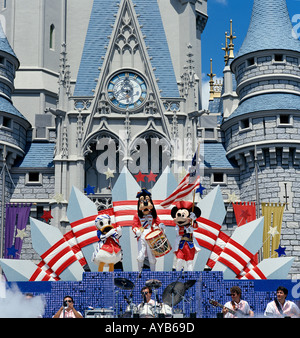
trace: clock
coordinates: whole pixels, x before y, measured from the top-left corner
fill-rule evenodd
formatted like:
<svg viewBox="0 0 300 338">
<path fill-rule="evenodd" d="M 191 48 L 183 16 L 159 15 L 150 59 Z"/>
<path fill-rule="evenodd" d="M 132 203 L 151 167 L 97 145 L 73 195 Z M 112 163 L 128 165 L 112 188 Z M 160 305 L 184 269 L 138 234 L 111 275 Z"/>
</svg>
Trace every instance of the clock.
<svg viewBox="0 0 300 338">
<path fill-rule="evenodd" d="M 132 72 L 119 72 L 119 73 L 111 77 L 108 83 L 107 90 L 108 97 L 111 103 L 117 108 L 133 110 L 141 106 L 144 102 L 147 95 L 147 88 L 146 84 L 144 80 L 141 76 L 136 73 Z"/>
</svg>

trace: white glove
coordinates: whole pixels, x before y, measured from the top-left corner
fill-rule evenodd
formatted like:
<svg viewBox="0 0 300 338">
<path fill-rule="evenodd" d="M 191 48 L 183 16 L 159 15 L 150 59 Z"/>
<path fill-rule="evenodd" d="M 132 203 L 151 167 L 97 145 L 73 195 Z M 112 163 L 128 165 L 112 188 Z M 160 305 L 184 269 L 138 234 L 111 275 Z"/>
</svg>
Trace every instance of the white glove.
<svg viewBox="0 0 300 338">
<path fill-rule="evenodd" d="M 136 237 L 140 237 L 141 235 L 141 231 L 139 229 L 135 231 Z"/>
<path fill-rule="evenodd" d="M 189 227 L 185 228 L 185 232 L 188 233 L 193 233 L 194 230 L 192 226 L 190 225 Z"/>
<path fill-rule="evenodd" d="M 160 223 L 159 226 L 160 230 L 164 232 L 165 232 L 166 227 L 165 227 L 164 223 Z"/>
<path fill-rule="evenodd" d="M 122 235 L 122 229 L 119 225 L 116 229 L 118 236 L 121 237 Z"/>
<path fill-rule="evenodd" d="M 112 236 L 115 232 L 116 230 L 115 229 L 112 229 L 105 235 L 107 239 L 109 237 Z"/>
<path fill-rule="evenodd" d="M 197 218 L 195 214 L 192 212 L 191 212 L 189 216 L 190 219 L 194 222 L 195 222 Z"/>
</svg>

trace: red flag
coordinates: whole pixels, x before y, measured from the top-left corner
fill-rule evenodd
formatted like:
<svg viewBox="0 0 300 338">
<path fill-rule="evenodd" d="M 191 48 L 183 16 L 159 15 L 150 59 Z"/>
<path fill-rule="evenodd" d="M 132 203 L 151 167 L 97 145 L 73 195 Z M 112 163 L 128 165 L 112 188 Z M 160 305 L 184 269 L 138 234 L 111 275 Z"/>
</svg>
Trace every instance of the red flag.
<svg viewBox="0 0 300 338">
<path fill-rule="evenodd" d="M 233 207 L 237 223 L 238 226 L 241 226 L 252 221 L 256 219 L 256 207 L 255 202 L 242 202 L 238 203 L 233 203 Z"/>
<path fill-rule="evenodd" d="M 233 206 L 236 219 L 238 227 L 250 222 L 256 219 L 256 206 L 255 202 L 241 202 L 239 203 L 233 203 Z M 253 260 L 257 265 L 258 263 L 258 254 L 257 254 L 253 256 Z"/>
</svg>

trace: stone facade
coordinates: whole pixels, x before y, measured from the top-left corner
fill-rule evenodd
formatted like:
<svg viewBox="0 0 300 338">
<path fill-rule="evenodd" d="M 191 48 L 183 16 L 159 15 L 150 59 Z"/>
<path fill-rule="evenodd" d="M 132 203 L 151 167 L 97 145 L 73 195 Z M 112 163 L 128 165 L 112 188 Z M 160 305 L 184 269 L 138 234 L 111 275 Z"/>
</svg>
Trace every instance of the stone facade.
<svg viewBox="0 0 300 338">
<path fill-rule="evenodd" d="M 129 166 L 133 174 L 153 170 L 159 175 L 170 161 L 172 153 L 171 145 L 173 139 L 186 139 L 186 146 L 178 158 L 173 153 L 173 160 L 185 164 L 190 161 L 197 142 L 197 120 L 201 113 L 201 35 L 207 19 L 207 1 L 134 1 L 98 0 L 82 2 L 76 0 L 71 2 L 43 0 L 40 7 L 35 7 L 33 0 L 26 6 L 19 1 L 14 8 L 11 3 L 1 2 L 2 12 L 8 24 L 6 34 L 20 60 L 20 70 L 16 76 L 14 93 L 12 98 L 17 108 L 21 109 L 27 120 L 23 142 L 24 152 L 12 163 L 11 170 L 14 186 L 7 201 L 14 203 L 33 202 L 31 216 L 39 219 L 44 211 L 51 210 L 52 215 L 51 224 L 60 228 L 63 233 L 69 230 L 69 223 L 65 213 L 72 185 L 83 191 L 88 184 L 96 187 L 93 199 L 99 208 L 111 206 L 111 191 L 108 185 L 115 182 L 124 163 Z M 111 78 L 122 71 L 134 73 L 143 79 L 147 87 L 147 94 L 139 108 L 115 106 L 109 99 L 108 85 Z M 27 238 L 20 258 L 30 257 L 32 252 Z M 115 169 L 115 176 L 110 183 L 106 181 L 104 173 L 108 168 Z M 24 47 L 25 40 L 29 49 L 36 52 L 34 58 L 29 56 Z M 41 32 L 39 36 L 29 35 L 29 31 Z M 144 140 L 148 147 L 146 157 L 143 148 Z M 56 194 L 62 196 L 62 202 L 55 201 Z M 174 27 L 178 30 L 178 37 L 174 39 Z M 153 164 L 153 158 L 159 154 L 158 160 Z M 178 29 L 179 25 L 186 25 L 184 30 Z M 122 161 L 127 155 L 131 162 Z M 28 22 L 29 12 L 33 22 Z M 121 130 L 126 138 L 120 137 Z M 166 152 L 160 151 L 166 146 Z M 29 226 L 27 230 L 30 238 Z"/>
<path fill-rule="evenodd" d="M 201 37 L 207 18 L 207 1 L 123 0 L 79 1 L 48 1 L 44 0 L 40 8 L 35 7 L 32 0 L 26 10 L 22 1 L 18 1 L 15 16 L 10 3 L 2 12 L 9 24 L 7 34 L 20 60 L 20 68 L 14 84 L 10 63 L 3 71 L 11 86 L 0 83 L 0 92 L 7 96 L 15 89 L 12 98 L 22 115 L 10 110 L 4 116 L 12 118 L 12 129 L 4 125 L 0 115 L 0 150 L 5 142 L 10 144 L 8 161 L 14 184 L 7 178 L 6 202 L 20 203 L 24 201 L 33 203 L 30 216 L 40 219 L 44 210 L 51 210 L 53 218 L 51 225 L 57 226 L 64 234 L 69 228 L 66 210 L 72 184 L 82 191 L 89 184 L 96 187 L 94 195 L 90 196 L 100 209 L 111 206 L 110 186 L 116 182 L 117 174 L 108 182 L 104 174 L 108 168 L 119 172 L 125 162 L 134 175 L 140 170 L 146 174 L 152 169 L 151 162 L 157 153 L 162 155 L 154 166 L 159 176 L 165 164 L 189 164 L 198 139 L 203 138 L 205 142 L 205 167 L 202 185 L 206 188 L 204 195 L 220 184 L 227 212 L 222 229 L 230 235 L 237 226 L 229 195 L 235 192 L 240 201 L 256 201 L 255 172 L 255 149 L 257 157 L 260 202 L 288 202 L 283 219 L 281 245 L 286 247 L 286 255 L 296 256 L 290 275 L 300 278 L 300 232 L 299 227 L 300 197 L 298 180 L 300 167 L 300 44 L 288 38 L 289 26 L 285 0 L 260 1 L 254 0 L 254 12 L 247 37 L 236 57 L 229 60 L 224 69 L 224 84 L 219 96 L 210 102 L 209 111 L 202 111 L 201 94 Z M 147 94 L 143 102 L 133 108 L 115 104 L 110 100 L 108 83 L 122 71 L 140 76 L 147 86 Z M 40 58 L 32 59 L 21 43 L 23 35 L 29 37 L 27 29 L 44 32 L 40 37 L 33 36 L 28 43 Z M 28 225 L 21 258 L 39 260 L 30 244 L 30 226 Z M 22 11 L 30 11 L 35 18 L 40 18 L 22 31 Z M 184 154 L 176 157 L 172 147 L 175 139 L 186 140 Z M 277 40 L 269 31 L 271 21 L 279 22 L 280 36 Z M 55 44 L 49 49 L 49 29 L 55 27 Z M 18 68 L 16 56 L 12 55 L 8 60 Z M 167 150 L 163 154 L 157 146 L 157 142 Z M 55 201 L 56 194 L 62 195 L 62 202 Z"/>
<path fill-rule="evenodd" d="M 239 187 L 240 199 L 244 201 L 255 201 L 257 197 L 256 184 L 259 190 L 259 207 L 262 202 L 273 203 L 286 203 L 283 218 L 280 245 L 286 247 L 286 255 L 295 257 L 294 263 L 290 273 L 294 277 L 299 278 L 300 265 L 299 256 L 299 214 L 298 178 L 300 173 L 299 160 L 300 145 L 299 141 L 300 115 L 299 105 L 300 101 L 300 73 L 299 69 L 300 59 L 300 41 L 285 39 L 276 39 L 274 34 L 268 34 L 272 20 L 281 28 L 277 35 L 282 37 L 283 32 L 289 33 L 290 23 L 285 1 L 275 1 L 267 2 L 254 1 L 253 13 L 248 33 L 240 50 L 230 64 L 231 70 L 235 76 L 236 86 L 235 91 L 238 96 L 239 102 L 238 107 L 224 118 L 220 128 L 224 133 L 224 141 L 227 157 L 236 163 L 239 168 Z M 273 9 L 280 6 L 282 13 L 281 19 L 276 19 Z M 265 44 L 266 48 L 262 48 L 262 36 L 269 36 Z M 257 163 L 258 170 L 257 179 L 255 172 L 255 163 Z M 262 26 L 262 22 L 269 23 Z M 260 207 L 259 214 L 263 214 Z"/>
</svg>

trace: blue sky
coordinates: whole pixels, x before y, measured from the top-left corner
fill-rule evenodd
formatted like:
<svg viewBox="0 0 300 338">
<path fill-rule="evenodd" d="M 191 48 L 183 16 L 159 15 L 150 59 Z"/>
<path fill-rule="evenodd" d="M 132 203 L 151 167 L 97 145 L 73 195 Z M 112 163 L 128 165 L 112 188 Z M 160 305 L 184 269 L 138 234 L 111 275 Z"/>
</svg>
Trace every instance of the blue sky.
<svg viewBox="0 0 300 338">
<path fill-rule="evenodd" d="M 237 53 L 246 35 L 251 16 L 253 0 L 208 0 L 208 14 L 209 18 L 205 29 L 202 35 L 202 64 L 203 92 L 204 90 L 203 99 L 206 101 L 203 108 L 206 108 L 208 93 L 208 84 L 209 78 L 205 75 L 210 72 L 210 58 L 213 58 L 213 71 L 219 79 L 223 76 L 224 60 L 224 51 L 220 48 L 224 47 L 225 41 L 225 32 L 230 30 L 230 19 L 233 19 L 233 29 L 234 35 L 238 37 L 234 40 L 235 48 L 235 54 Z M 300 0 L 286 0 L 291 19 L 298 14 L 300 19 Z"/>
</svg>

